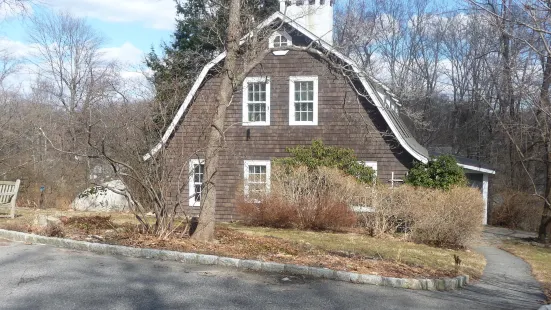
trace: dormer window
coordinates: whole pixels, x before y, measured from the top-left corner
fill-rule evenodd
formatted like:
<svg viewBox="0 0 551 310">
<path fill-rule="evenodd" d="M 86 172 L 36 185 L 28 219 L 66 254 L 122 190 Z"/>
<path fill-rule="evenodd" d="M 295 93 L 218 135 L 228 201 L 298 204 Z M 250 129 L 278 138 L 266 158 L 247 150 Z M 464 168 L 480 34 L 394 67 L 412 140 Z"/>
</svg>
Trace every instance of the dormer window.
<svg viewBox="0 0 551 310">
<path fill-rule="evenodd" d="M 292 40 L 291 36 L 287 33 L 283 31 L 277 31 L 272 34 L 272 35 L 269 40 L 269 48 L 281 48 L 292 45 Z M 275 55 L 283 55 L 287 54 L 288 50 L 277 50 L 272 52 Z"/>
<path fill-rule="evenodd" d="M 274 39 L 273 43 L 274 47 L 283 47 L 288 45 L 288 42 L 287 38 L 280 34 L 278 34 Z"/>
</svg>

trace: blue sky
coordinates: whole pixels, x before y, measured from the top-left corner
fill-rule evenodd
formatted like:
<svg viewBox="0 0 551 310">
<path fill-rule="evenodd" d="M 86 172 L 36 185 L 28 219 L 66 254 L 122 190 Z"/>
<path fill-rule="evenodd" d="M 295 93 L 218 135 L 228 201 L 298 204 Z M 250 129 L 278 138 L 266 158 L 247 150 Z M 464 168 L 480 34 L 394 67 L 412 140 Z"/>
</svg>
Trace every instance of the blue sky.
<svg viewBox="0 0 551 310">
<path fill-rule="evenodd" d="M 27 14 L 38 14 L 43 10 L 67 11 L 76 16 L 85 18 L 89 24 L 106 38 L 105 49 L 109 57 L 134 65 L 139 65 L 143 58 L 143 54 L 148 52 L 152 46 L 158 48 L 162 41 L 169 41 L 174 30 L 175 6 L 174 0 L 41 0 L 27 7 Z M 13 51 L 15 55 L 24 55 L 28 44 L 25 32 L 25 18 L 15 16 L 17 12 L 0 6 L 0 48 L 8 48 Z"/>
</svg>

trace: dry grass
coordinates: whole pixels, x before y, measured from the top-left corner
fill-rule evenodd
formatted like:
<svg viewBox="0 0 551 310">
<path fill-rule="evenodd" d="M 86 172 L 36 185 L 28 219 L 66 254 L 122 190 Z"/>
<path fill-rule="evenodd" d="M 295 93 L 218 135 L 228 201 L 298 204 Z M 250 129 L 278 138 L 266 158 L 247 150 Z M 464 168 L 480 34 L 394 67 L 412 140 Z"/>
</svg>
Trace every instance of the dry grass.
<svg viewBox="0 0 551 310">
<path fill-rule="evenodd" d="M 372 238 L 362 234 L 303 231 L 288 229 L 280 229 L 243 226 L 232 224 L 231 228 L 252 236 L 278 238 L 287 241 L 295 242 L 299 245 L 312 247 L 323 253 L 330 253 L 340 256 L 357 257 L 358 263 L 357 267 L 369 273 L 377 273 L 377 264 L 384 262 L 390 262 L 397 268 L 403 268 L 402 272 L 415 276 L 437 275 L 442 276 L 451 276 L 456 274 L 456 269 L 453 258 L 454 253 L 462 259 L 461 272 L 469 275 L 474 278 L 480 278 L 485 265 L 485 260 L 482 255 L 470 251 L 443 249 L 433 247 L 426 245 L 403 241 L 391 238 Z M 361 265 L 369 260 L 369 264 Z"/>
<path fill-rule="evenodd" d="M 505 242 L 501 247 L 505 250 L 515 255 L 520 257 L 530 264 L 533 274 L 540 283 L 541 283 L 549 303 L 551 303 L 551 248 L 545 248 L 517 242 Z"/>
<path fill-rule="evenodd" d="M 476 279 L 481 276 L 485 263 L 484 259 L 481 255 L 468 251 L 441 249 L 390 238 L 374 238 L 354 233 L 335 233 L 249 227 L 233 224 L 219 224 L 216 231 L 217 243 L 203 243 L 176 236 L 166 240 L 160 240 L 156 237 L 139 233 L 137 223 L 131 214 L 112 213 L 108 215 L 88 212 L 18 209 L 19 216 L 14 220 L 0 219 L 0 228 L 5 228 L 38 233 L 29 229 L 36 214 L 46 214 L 63 218 L 63 232 L 66 237 L 78 240 L 89 240 L 138 247 L 146 247 L 217 255 L 241 258 L 299 264 L 396 277 L 443 277 L 454 276 L 458 273 L 467 274 Z M 459 255 L 463 262 L 458 271 L 454 264 L 453 254 Z"/>
</svg>

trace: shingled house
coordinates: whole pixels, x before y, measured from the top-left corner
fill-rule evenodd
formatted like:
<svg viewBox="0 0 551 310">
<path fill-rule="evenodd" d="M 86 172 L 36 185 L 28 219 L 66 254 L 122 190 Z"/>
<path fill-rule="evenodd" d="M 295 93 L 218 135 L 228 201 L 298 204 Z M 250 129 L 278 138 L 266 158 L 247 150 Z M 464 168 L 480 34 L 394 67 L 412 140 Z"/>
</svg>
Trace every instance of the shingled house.
<svg viewBox="0 0 551 310">
<path fill-rule="evenodd" d="M 416 160 L 427 163 L 431 154 L 415 140 L 399 116 L 400 103 L 384 85 L 366 74 L 350 59 L 332 49 L 333 13 L 332 0 L 296 1 L 281 1 L 280 10 L 259 25 L 267 29 L 278 25 L 269 38 L 268 46 L 279 48 L 270 53 L 249 73 L 240 90 L 236 91 L 227 111 L 225 138 L 226 147 L 221 154 L 218 181 L 216 220 L 225 221 L 235 219 L 235 202 L 237 195 L 267 187 L 270 181 L 271 161 L 275 158 L 288 156 L 287 147 L 310 144 L 315 139 L 320 139 L 327 145 L 353 148 L 359 160 L 376 170 L 378 181 L 386 183 L 400 182 Z M 204 67 L 160 142 L 145 156 L 146 160 L 164 147 L 175 168 L 170 182 L 172 200 L 181 199 L 183 193 L 191 214 L 199 214 L 204 167 L 204 155 L 210 122 L 220 80 L 216 70 L 223 62 L 226 53 L 222 53 Z M 496 171 L 476 161 L 458 157 L 458 163 L 465 171 L 471 183 L 479 187 L 485 200 L 488 196 L 488 176 Z M 294 50 L 284 50 L 286 46 L 306 46 L 311 45 L 353 73 L 344 74 L 313 53 Z"/>
</svg>

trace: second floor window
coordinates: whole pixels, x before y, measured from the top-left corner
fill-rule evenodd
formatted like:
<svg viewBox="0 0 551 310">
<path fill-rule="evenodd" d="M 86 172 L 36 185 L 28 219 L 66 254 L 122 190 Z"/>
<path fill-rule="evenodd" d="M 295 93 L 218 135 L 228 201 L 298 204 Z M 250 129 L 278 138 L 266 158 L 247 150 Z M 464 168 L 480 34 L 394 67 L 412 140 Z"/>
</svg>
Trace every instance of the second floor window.
<svg viewBox="0 0 551 310">
<path fill-rule="evenodd" d="M 262 125 L 270 125 L 270 87 L 269 78 L 265 77 L 250 77 L 245 79 L 243 86 L 243 125 L 253 126 Z"/>
<path fill-rule="evenodd" d="M 290 77 L 289 122 L 290 125 L 318 125 L 318 77 Z"/>
</svg>

